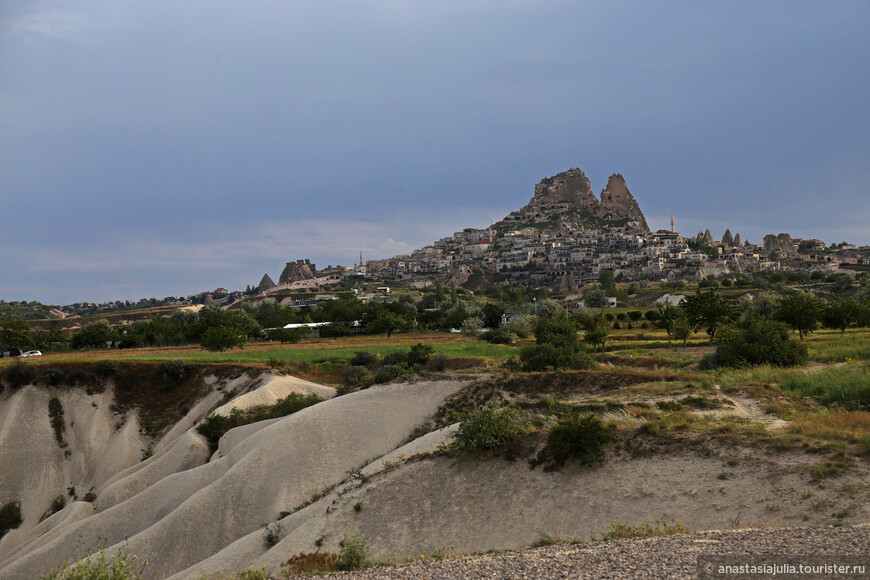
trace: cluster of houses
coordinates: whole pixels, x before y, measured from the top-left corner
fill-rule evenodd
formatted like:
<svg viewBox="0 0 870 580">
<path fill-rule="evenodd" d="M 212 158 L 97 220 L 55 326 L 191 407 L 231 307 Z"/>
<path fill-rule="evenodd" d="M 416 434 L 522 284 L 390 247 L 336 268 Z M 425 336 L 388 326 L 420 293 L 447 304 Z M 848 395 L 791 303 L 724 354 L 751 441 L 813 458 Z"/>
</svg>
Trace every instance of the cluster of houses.
<svg viewBox="0 0 870 580">
<path fill-rule="evenodd" d="M 513 274 L 517 278 L 546 282 L 569 276 L 579 285 L 597 281 L 601 270 L 609 270 L 622 279 L 703 279 L 733 272 L 740 273 L 775 269 L 821 270 L 829 274 L 852 264 L 867 263 L 869 252 L 853 247 L 833 253 L 825 252 L 825 244 L 818 240 L 791 239 L 785 234 L 779 236 L 790 247 L 776 246 L 776 251 L 770 251 L 769 244 L 750 244 L 727 232 L 721 241 L 714 241 L 709 231 L 690 238 L 672 230 L 641 233 L 589 230 L 570 232 L 554 232 L 532 226 L 495 235 L 492 229 L 467 228 L 407 255 L 399 255 L 385 260 L 370 260 L 365 263 L 365 275 L 376 278 L 413 280 L 428 274 L 450 272 L 465 267 Z M 348 269 L 348 274 L 357 273 L 356 269 Z"/>
</svg>

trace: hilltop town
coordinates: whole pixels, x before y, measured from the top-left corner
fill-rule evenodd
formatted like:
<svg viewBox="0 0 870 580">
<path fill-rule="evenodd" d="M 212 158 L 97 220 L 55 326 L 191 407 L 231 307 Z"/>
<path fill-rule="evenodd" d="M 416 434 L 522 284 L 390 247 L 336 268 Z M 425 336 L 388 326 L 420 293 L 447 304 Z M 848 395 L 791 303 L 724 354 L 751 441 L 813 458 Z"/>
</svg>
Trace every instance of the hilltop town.
<svg viewBox="0 0 870 580">
<path fill-rule="evenodd" d="M 529 203 L 488 228 L 466 228 L 409 254 L 370 260 L 346 267 L 329 267 L 319 271 L 308 259 L 288 262 L 276 285 L 266 273 L 255 290 L 266 293 L 325 289 L 355 276 L 421 288 L 432 285 L 434 281 L 477 289 L 490 284 L 547 286 L 567 291 L 598 281 L 601 270 L 610 270 L 617 281 L 699 281 L 707 279 L 734 279 L 753 272 L 769 270 L 830 274 L 843 271 L 853 274 L 870 268 L 870 248 L 843 243 L 829 246 L 817 239 L 791 238 L 788 233 L 770 234 L 755 244 L 728 230 L 717 241 L 708 229 L 690 237 L 676 231 L 673 215 L 670 230 L 650 231 L 644 216 L 621 174 L 613 174 L 597 199 L 588 179 L 580 169 L 574 168 L 539 182 Z"/>
</svg>

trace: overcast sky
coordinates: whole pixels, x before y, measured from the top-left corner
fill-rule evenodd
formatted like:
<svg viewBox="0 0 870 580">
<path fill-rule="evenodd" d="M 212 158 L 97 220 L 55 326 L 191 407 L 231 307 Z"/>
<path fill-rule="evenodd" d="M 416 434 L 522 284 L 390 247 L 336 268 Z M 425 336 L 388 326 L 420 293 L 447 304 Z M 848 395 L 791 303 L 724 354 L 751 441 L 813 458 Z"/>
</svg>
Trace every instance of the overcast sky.
<svg viewBox="0 0 870 580">
<path fill-rule="evenodd" d="M 234 289 L 257 284 L 265 271 L 276 280 L 286 261 L 308 257 L 320 267 L 407 252 L 465 227 L 482 227 L 529 202 L 536 181 L 574 166 L 584 169 L 598 194 L 611 173 L 621 172 L 653 229 L 668 227 L 671 212 L 684 235 L 708 228 L 718 239 L 727 227 L 752 242 L 778 232 L 832 242 L 870 244 L 870 1 L 599 2 L 508 0 L 415 1 L 175 0 L 19 0 L 0 3 L 0 300 L 38 300 L 54 304 L 188 294 L 221 286 Z"/>
</svg>

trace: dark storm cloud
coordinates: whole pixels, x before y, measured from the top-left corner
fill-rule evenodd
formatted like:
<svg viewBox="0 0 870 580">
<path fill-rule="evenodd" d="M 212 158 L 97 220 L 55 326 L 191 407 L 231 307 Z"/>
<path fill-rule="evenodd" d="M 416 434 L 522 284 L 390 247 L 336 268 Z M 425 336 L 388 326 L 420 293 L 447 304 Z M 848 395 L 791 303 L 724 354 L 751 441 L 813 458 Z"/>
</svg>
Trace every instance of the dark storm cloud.
<svg viewBox="0 0 870 580">
<path fill-rule="evenodd" d="M 17 256 L 3 259 L 0 298 L 61 302 L 171 294 L 256 282 L 265 270 L 274 275 L 284 261 L 308 256 L 320 263 L 352 263 L 361 248 L 377 258 L 412 249 L 464 226 L 481 226 L 526 203 L 537 180 L 576 165 L 584 169 L 598 192 L 611 172 L 621 172 L 655 228 L 675 212 L 684 234 L 710 227 L 718 237 L 726 226 L 755 241 L 769 232 L 869 243 L 870 119 L 864 101 L 870 87 L 867 31 L 870 10 L 864 2 L 609 3 L 602 7 L 571 2 L 167 2 L 30 2 L 0 7 L 0 242 Z"/>
</svg>

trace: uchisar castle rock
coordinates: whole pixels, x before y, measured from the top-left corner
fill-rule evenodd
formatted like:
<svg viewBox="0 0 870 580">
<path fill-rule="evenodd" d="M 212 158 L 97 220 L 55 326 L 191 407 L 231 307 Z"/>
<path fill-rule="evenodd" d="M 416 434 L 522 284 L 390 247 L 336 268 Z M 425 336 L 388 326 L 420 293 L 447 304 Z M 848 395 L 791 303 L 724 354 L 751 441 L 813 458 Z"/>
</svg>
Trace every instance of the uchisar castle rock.
<svg viewBox="0 0 870 580">
<path fill-rule="evenodd" d="M 818 240 L 792 239 L 788 234 L 768 235 L 761 244 L 754 245 L 727 229 L 719 242 L 708 229 L 693 236 L 685 237 L 675 230 L 672 216 L 670 229 L 651 232 L 643 213 L 621 174 L 612 174 L 599 197 L 595 195 L 589 180 L 580 168 L 572 168 L 539 182 L 529 203 L 487 228 L 466 228 L 409 254 L 365 261 L 349 267 L 330 267 L 319 271 L 305 259 L 288 263 L 276 287 L 266 275 L 258 290 L 268 293 L 284 290 L 321 290 L 341 282 L 343 278 L 361 275 L 386 282 L 400 281 L 418 287 L 425 287 L 437 281 L 474 288 L 494 283 L 511 284 L 516 283 L 572 287 L 596 281 L 601 270 L 609 270 L 622 280 L 698 280 L 725 274 L 794 267 L 802 269 L 814 258 L 803 250 L 824 250 L 824 244 Z M 833 271 L 839 266 L 828 259 L 823 268 Z"/>
</svg>

